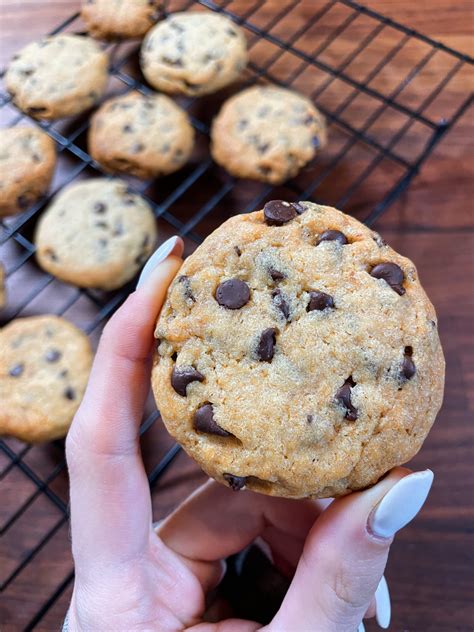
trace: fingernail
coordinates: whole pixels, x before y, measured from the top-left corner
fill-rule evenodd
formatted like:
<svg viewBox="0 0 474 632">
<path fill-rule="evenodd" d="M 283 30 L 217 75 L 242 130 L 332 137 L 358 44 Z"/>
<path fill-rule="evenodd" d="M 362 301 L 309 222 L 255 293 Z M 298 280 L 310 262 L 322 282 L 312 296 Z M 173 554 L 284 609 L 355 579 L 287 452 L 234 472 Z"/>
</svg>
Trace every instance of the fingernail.
<svg viewBox="0 0 474 632">
<path fill-rule="evenodd" d="M 396 483 L 381 500 L 371 513 L 368 520 L 368 530 L 376 536 L 383 538 L 390 538 L 398 531 L 409 523 L 420 511 L 428 495 L 433 481 L 434 475 L 430 469 L 425 471 L 413 473 L 403 478 Z"/>
<path fill-rule="evenodd" d="M 170 255 L 178 243 L 183 241 L 177 236 L 173 236 L 163 243 L 148 260 L 141 273 L 137 285 L 137 289 L 141 287 L 149 276 L 152 271 Z"/>
<path fill-rule="evenodd" d="M 376 607 L 376 621 L 381 628 L 386 629 L 389 627 L 391 616 L 391 607 L 390 596 L 387 581 L 383 575 L 375 593 Z"/>
</svg>

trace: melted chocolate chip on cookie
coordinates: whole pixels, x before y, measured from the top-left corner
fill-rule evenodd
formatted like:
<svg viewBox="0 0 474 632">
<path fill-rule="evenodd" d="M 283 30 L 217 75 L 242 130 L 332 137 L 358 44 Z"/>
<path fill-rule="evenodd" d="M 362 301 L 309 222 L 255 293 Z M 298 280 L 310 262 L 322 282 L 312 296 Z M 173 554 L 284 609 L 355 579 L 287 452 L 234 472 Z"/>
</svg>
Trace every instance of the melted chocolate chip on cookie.
<svg viewBox="0 0 474 632">
<path fill-rule="evenodd" d="M 336 398 L 339 402 L 345 409 L 345 419 L 349 421 L 355 421 L 358 417 L 358 411 L 353 405 L 351 401 L 351 390 L 356 384 L 350 376 L 345 382 L 338 390 L 336 393 Z"/>
<path fill-rule="evenodd" d="M 229 485 L 230 488 L 234 491 L 239 491 L 245 486 L 246 482 L 246 477 L 237 476 L 227 473 L 223 473 L 223 476 Z"/>
<path fill-rule="evenodd" d="M 282 314 L 287 321 L 289 320 L 290 309 L 285 296 L 280 289 L 275 289 L 272 293 L 272 297 L 273 303 Z"/>
<path fill-rule="evenodd" d="M 266 223 L 271 226 L 280 226 L 289 222 L 297 216 L 297 212 L 294 206 L 288 202 L 280 200 L 274 200 L 266 203 L 263 210 Z"/>
<path fill-rule="evenodd" d="M 404 276 L 404 271 L 396 264 L 391 262 L 379 263 L 371 269 L 370 274 L 373 277 L 377 279 L 383 279 L 397 294 L 401 295 L 405 294 L 406 290 L 403 286 Z"/>
<path fill-rule="evenodd" d="M 231 434 L 219 426 L 214 419 L 213 408 L 212 403 L 206 403 L 197 409 L 194 416 L 193 426 L 196 431 L 226 437 L 232 436 Z"/>
<path fill-rule="evenodd" d="M 348 243 L 347 237 L 341 231 L 337 230 L 326 230 L 317 237 L 316 244 L 317 245 L 324 241 L 333 241 L 341 245 L 344 245 Z"/>
<path fill-rule="evenodd" d="M 243 280 L 233 278 L 223 282 L 217 288 L 215 298 L 220 305 L 228 309 L 239 309 L 248 303 L 250 296 L 250 290 L 248 286 Z"/>
<path fill-rule="evenodd" d="M 257 355 L 260 361 L 270 362 L 273 358 L 274 354 L 274 349 L 276 342 L 276 334 L 278 333 L 277 329 L 273 328 L 267 328 L 261 333 L 257 349 Z"/>
<path fill-rule="evenodd" d="M 174 366 L 172 371 L 171 378 L 171 384 L 174 390 L 180 395 L 185 397 L 187 393 L 186 389 L 189 383 L 196 381 L 202 382 L 204 379 L 204 375 L 191 366 L 178 367 Z"/>
<path fill-rule="evenodd" d="M 404 352 L 404 357 L 402 362 L 401 371 L 402 376 L 407 380 L 411 379 L 415 375 L 416 371 L 416 367 L 414 362 L 412 358 L 413 350 L 411 346 L 406 346 Z"/>
<path fill-rule="evenodd" d="M 335 307 L 333 297 L 323 292 L 317 291 L 312 291 L 309 293 L 310 297 L 307 307 L 308 312 L 316 310 L 321 311 L 326 309 Z"/>
</svg>

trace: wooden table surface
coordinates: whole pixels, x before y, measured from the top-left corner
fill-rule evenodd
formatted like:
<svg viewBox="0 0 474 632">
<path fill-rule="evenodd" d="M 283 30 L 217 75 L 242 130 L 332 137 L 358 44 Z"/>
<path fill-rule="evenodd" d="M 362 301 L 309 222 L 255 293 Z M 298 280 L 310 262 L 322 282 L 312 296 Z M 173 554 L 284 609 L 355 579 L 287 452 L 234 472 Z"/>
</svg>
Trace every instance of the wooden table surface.
<svg viewBox="0 0 474 632">
<path fill-rule="evenodd" d="M 466 112 L 438 146 L 408 190 L 377 223 L 377 228 L 392 246 L 416 262 L 422 281 L 438 312 L 440 331 L 447 361 L 446 400 L 437 422 L 421 452 L 410 465 L 416 469 L 431 467 L 436 474 L 433 490 L 420 516 L 398 535 L 392 549 L 386 573 L 391 588 L 393 611 L 391 630 L 415 632 L 470 630 L 474 629 L 473 594 L 473 545 L 471 536 L 473 521 L 473 466 L 474 366 L 473 319 L 474 296 L 473 181 L 473 110 Z M 0 597 L 0 629 L 11 632 L 21 629 L 70 571 L 67 525 L 59 522 L 55 536 L 28 567 L 21 572 Z M 365 4 L 446 44 L 467 54 L 473 54 L 473 4 L 471 0 L 367 0 Z M 0 50 L 0 67 L 4 66 L 11 54 L 23 44 L 42 35 L 78 8 L 78 0 L 0 0 L 2 42 Z M 0 546 L 0 570 L 3 577 L 39 539 L 45 528 L 56 524 L 61 514 L 52 515 L 48 501 L 41 496 L 31 505 L 37 509 L 23 517 L 2 539 Z M 192 489 L 203 478 L 185 456 L 179 456 L 180 469 L 167 473 L 154 500 L 156 516 L 164 515 L 188 489 Z M 26 498 L 36 489 L 14 467 L 1 487 L 0 515 L 5 521 L 19 501 Z M 54 445 L 29 452 L 26 462 L 44 479 L 50 472 L 52 463 L 57 462 L 59 448 Z M 71 586 L 38 625 L 37 630 L 57 630 L 64 614 Z M 67 479 L 62 475 L 53 479 L 50 487 L 66 500 Z M 472 76 L 458 89 L 466 92 L 472 88 Z M 156 456 L 145 446 L 145 459 L 156 462 Z M 9 463 L 3 453 L 0 457 L 1 469 Z M 18 452 L 22 445 L 10 441 L 11 448 Z M 269 10 L 278 6 L 277 0 L 270 0 Z M 251 0 L 241 0 L 235 4 L 244 5 Z"/>
</svg>

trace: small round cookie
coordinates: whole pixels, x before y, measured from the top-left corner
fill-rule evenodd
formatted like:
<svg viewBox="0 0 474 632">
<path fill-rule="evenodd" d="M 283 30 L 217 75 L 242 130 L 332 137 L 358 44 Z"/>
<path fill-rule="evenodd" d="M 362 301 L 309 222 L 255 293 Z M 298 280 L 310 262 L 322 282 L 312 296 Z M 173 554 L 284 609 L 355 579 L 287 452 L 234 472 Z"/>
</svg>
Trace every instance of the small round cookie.
<svg viewBox="0 0 474 632">
<path fill-rule="evenodd" d="M 186 260 L 170 288 L 156 327 L 157 349 L 152 376 L 153 391 L 164 422 L 170 432 L 209 475 L 237 490 L 245 487 L 262 493 L 294 498 L 339 496 L 375 483 L 386 471 L 410 459 L 420 448 L 442 403 L 444 379 L 444 359 L 438 335 L 434 309 L 420 284 L 414 264 L 387 246 L 375 232 L 335 209 L 306 202 L 290 203 L 276 200 L 266 204 L 263 211 L 235 216 L 224 223 Z"/>
<path fill-rule="evenodd" d="M 40 41 L 28 44 L 13 57 L 5 76 L 5 85 L 16 106 L 31 116 L 40 119 L 54 119 L 75 115 L 88 109 L 98 101 L 104 92 L 108 78 L 108 56 L 93 39 L 78 35 L 65 34 L 48 37 Z"/>
<path fill-rule="evenodd" d="M 275 184 L 281 183 L 296 175 L 315 155 L 326 143 L 326 129 L 323 117 L 308 98 L 298 93 L 275 86 L 254 86 L 237 94 L 225 102 L 213 123 L 211 133 L 211 152 L 215 161 L 233 175 L 242 178 L 249 178 Z"/>
<path fill-rule="evenodd" d="M 89 152 L 107 171 L 127 173 L 144 179 L 171 173 L 181 168 L 188 160 L 192 151 L 194 142 L 194 132 L 186 112 L 165 95 L 144 96 L 138 93 L 130 93 L 109 100 L 102 105 L 92 118 L 88 139 Z"/>
<path fill-rule="evenodd" d="M 93 354 L 87 336 L 66 319 L 51 315 L 44 315 L 17 319 L 0 329 L 0 427 L 0 435 L 13 436 L 30 443 L 52 440 L 65 436 L 83 396 L 91 367 Z"/>
<path fill-rule="evenodd" d="M 39 264 L 43 269 L 64 281 L 82 287 L 91 287 L 110 290 L 120 287 L 133 278 L 153 251 L 157 235 L 155 218 L 149 205 L 139 195 L 129 192 L 123 181 L 98 178 L 73 184 L 61 191 L 41 217 L 36 232 L 35 241 L 37 249 L 36 255 Z"/>
<path fill-rule="evenodd" d="M 0 216 L 16 214 L 24 210 L 43 195 L 47 191 L 54 173 L 56 162 L 55 142 L 45 133 L 36 128 L 28 127 L 13 127 L 0 130 Z"/>
<path fill-rule="evenodd" d="M 148 82 L 157 89 L 169 93 L 196 96 L 212 93 L 234 82 L 241 74 L 247 63 L 247 55 L 246 40 L 240 28 L 225 16 L 206 12 L 180 12 L 174 13 L 151 29 L 144 39 L 141 50 L 141 68 Z"/>
<path fill-rule="evenodd" d="M 163 3 L 159 0 L 82 0 L 81 14 L 90 35 L 96 38 L 108 40 L 142 37 L 156 22 L 161 15 Z"/>
</svg>

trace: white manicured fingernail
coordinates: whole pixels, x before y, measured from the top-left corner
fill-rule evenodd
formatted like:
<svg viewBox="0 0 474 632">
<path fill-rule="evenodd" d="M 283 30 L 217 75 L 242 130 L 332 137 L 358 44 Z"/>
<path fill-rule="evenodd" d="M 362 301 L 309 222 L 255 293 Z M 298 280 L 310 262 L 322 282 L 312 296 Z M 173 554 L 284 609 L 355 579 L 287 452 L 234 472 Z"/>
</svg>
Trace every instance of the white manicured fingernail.
<svg viewBox="0 0 474 632">
<path fill-rule="evenodd" d="M 413 473 L 403 478 L 392 487 L 370 514 L 368 521 L 368 529 L 375 535 L 382 538 L 390 538 L 399 530 L 408 524 L 420 511 L 430 491 L 434 476 L 431 470 Z"/>
<path fill-rule="evenodd" d="M 391 606 L 389 590 L 385 577 L 383 575 L 375 593 L 376 607 L 376 621 L 381 628 L 386 629 L 389 627 L 391 616 Z"/>
<path fill-rule="evenodd" d="M 357 632 L 365 632 L 365 627 L 363 623 L 361 622 L 358 627 Z"/>
<path fill-rule="evenodd" d="M 152 270 L 156 268 L 161 263 L 169 256 L 181 238 L 177 236 L 173 236 L 163 243 L 148 260 L 141 273 L 137 285 L 137 289 L 141 287 L 149 276 Z"/>
</svg>

